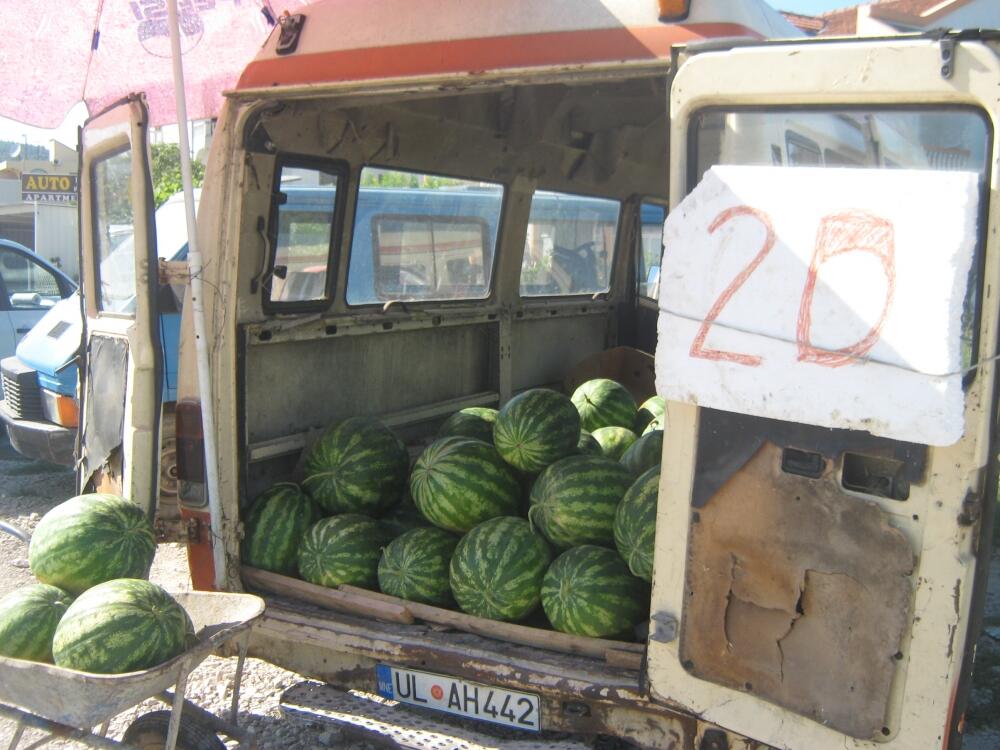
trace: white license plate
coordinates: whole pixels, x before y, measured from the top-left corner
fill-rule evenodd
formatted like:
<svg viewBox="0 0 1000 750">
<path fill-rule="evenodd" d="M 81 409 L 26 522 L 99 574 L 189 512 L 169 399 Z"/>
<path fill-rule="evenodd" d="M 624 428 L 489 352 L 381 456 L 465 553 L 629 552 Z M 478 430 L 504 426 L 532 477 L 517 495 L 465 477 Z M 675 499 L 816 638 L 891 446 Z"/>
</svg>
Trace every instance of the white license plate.
<svg viewBox="0 0 1000 750">
<path fill-rule="evenodd" d="M 398 668 L 378 663 L 376 670 L 378 695 L 407 704 L 440 710 L 452 714 L 531 731 L 540 731 L 540 704 L 538 695 L 512 691 L 428 672 Z"/>
</svg>

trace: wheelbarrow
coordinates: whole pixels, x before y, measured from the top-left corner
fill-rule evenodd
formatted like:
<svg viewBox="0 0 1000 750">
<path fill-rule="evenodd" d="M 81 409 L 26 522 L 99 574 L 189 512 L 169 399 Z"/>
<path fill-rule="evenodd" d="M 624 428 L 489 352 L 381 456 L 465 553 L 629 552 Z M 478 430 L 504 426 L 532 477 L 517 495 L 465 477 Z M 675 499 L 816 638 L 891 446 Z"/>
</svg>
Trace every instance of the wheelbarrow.
<svg viewBox="0 0 1000 750">
<path fill-rule="evenodd" d="M 236 725 L 241 680 L 251 628 L 265 611 L 262 598 L 248 594 L 205 592 L 180 592 L 172 595 L 187 612 L 194 625 L 198 642 L 174 658 L 150 669 L 115 675 L 89 673 L 42 663 L 0 656 L 0 716 L 15 722 L 15 731 L 7 750 L 17 749 L 26 728 L 41 729 L 49 734 L 24 749 L 36 748 L 58 737 L 72 739 L 94 748 L 137 748 L 141 750 L 225 750 L 218 733 L 236 740 L 241 750 L 253 750 L 256 746 L 251 732 Z M 238 651 L 229 720 L 224 720 L 185 699 L 188 676 L 206 657 L 231 641 Z M 156 698 L 171 708 L 141 715 L 127 728 L 120 743 L 105 736 L 111 718 L 149 698 Z M 0 528 L 28 542 L 28 534 L 0 521 Z"/>
</svg>

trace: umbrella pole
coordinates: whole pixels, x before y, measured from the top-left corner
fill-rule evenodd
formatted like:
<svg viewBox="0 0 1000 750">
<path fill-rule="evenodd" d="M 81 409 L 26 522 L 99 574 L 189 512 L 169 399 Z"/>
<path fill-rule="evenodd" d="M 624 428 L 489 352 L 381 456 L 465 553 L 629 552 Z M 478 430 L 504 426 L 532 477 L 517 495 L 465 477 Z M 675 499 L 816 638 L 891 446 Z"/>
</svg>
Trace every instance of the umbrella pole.
<svg viewBox="0 0 1000 750">
<path fill-rule="evenodd" d="M 202 257 L 198 247 L 194 206 L 193 183 L 190 159 L 190 149 L 177 9 L 177 0 L 167 0 L 167 4 L 179 135 L 180 158 L 188 235 L 188 260 L 192 297 L 192 308 L 195 332 L 195 344 L 205 453 L 206 491 L 208 498 L 216 590 L 227 589 L 227 572 L 225 543 L 222 531 L 222 510 L 219 486 L 214 408 L 206 331 L 202 276 Z"/>
</svg>

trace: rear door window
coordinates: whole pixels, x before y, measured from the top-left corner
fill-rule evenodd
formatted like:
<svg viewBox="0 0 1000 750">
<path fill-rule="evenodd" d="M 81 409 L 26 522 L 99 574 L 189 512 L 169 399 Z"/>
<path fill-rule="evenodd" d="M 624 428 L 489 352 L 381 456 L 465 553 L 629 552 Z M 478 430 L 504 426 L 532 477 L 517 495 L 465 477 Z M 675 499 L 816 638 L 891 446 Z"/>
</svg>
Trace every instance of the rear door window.
<svg viewBox="0 0 1000 750">
<path fill-rule="evenodd" d="M 663 252 L 663 232 L 667 209 L 662 205 L 651 203 L 642 203 L 640 209 L 640 229 L 639 236 L 640 246 L 637 254 L 637 291 L 640 296 L 654 299 L 658 298 L 661 259 Z"/>
<path fill-rule="evenodd" d="M 346 298 L 349 305 L 377 304 L 392 301 L 437 301 L 484 298 L 489 294 L 504 190 L 500 185 L 439 176 L 366 167 L 362 172 L 355 218 Z"/>
<path fill-rule="evenodd" d="M 610 290 L 610 279 L 621 204 L 614 200 L 581 196 L 539 190 L 533 195 L 525 242 L 520 282 L 520 293 L 522 297 L 593 294 Z"/>
</svg>

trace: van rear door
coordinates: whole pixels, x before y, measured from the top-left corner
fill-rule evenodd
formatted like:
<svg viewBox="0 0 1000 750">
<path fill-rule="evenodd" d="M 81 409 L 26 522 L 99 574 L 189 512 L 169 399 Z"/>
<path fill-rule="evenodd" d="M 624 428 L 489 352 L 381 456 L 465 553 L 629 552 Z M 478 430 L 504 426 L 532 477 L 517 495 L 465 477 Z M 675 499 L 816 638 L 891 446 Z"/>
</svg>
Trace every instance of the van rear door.
<svg viewBox="0 0 1000 750">
<path fill-rule="evenodd" d="M 999 120 L 1000 45 L 970 33 L 959 37 L 768 44 L 688 55 L 671 86 L 670 207 L 659 296 L 658 389 L 669 400 L 658 508 L 648 678 L 654 699 L 690 710 L 703 720 L 778 748 L 938 748 L 957 745 L 990 552 L 992 513 L 997 487 L 995 429 L 1000 218 L 995 123 Z"/>
<path fill-rule="evenodd" d="M 81 259 L 85 320 L 85 359 L 81 374 L 82 413 L 78 483 L 81 491 L 109 491 L 129 498 L 153 516 L 158 489 L 159 426 L 161 409 L 162 363 L 156 297 L 158 287 L 152 186 L 147 143 L 147 110 L 143 96 L 134 94 L 85 122 L 82 135 L 81 200 Z"/>
</svg>

